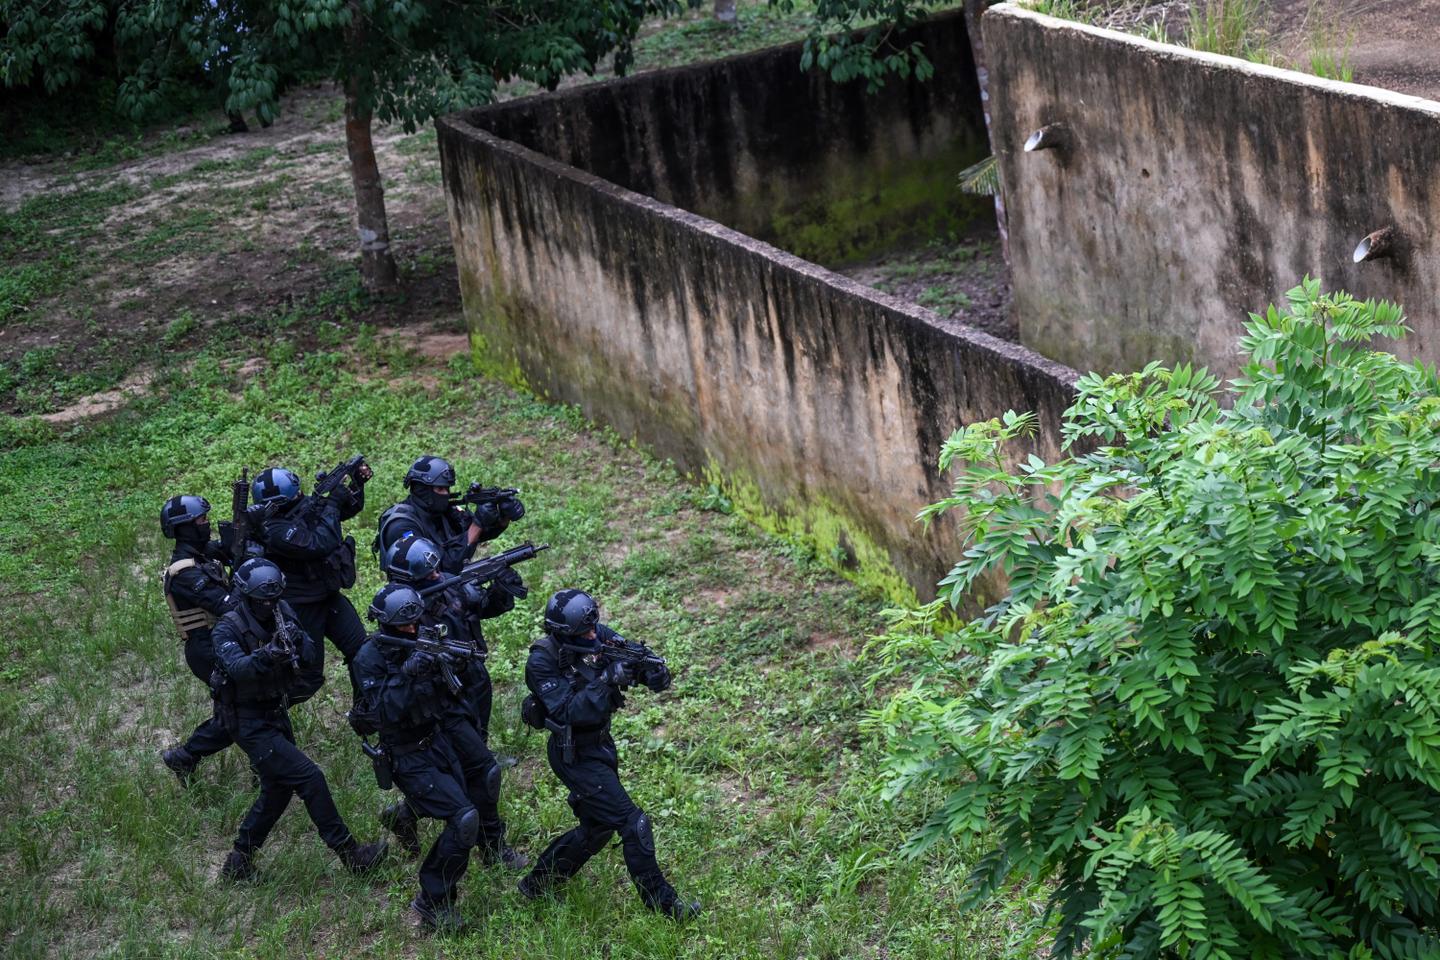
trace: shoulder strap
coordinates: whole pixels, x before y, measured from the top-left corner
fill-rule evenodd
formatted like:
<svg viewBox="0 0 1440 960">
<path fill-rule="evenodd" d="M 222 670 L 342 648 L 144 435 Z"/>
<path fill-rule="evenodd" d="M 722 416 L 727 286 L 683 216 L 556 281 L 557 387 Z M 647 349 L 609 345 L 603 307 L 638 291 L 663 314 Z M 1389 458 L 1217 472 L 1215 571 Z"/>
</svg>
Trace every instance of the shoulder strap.
<svg viewBox="0 0 1440 960">
<path fill-rule="evenodd" d="M 548 634 L 543 634 L 540 638 L 532 642 L 529 649 L 534 650 L 538 649 L 548 653 L 559 660 L 559 649 L 553 637 Z"/>
<path fill-rule="evenodd" d="M 175 562 L 166 567 L 165 572 L 166 577 L 172 577 L 185 570 L 199 565 L 196 559 L 192 558 L 186 558 Z"/>
</svg>

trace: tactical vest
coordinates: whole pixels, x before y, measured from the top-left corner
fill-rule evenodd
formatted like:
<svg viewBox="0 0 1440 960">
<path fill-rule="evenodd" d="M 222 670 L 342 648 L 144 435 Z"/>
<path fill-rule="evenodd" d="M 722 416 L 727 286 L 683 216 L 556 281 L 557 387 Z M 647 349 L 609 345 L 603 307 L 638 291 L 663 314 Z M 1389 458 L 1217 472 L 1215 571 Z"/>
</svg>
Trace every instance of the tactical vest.
<svg viewBox="0 0 1440 960">
<path fill-rule="evenodd" d="M 408 533 L 413 533 L 427 539 L 433 539 L 431 528 L 434 522 L 427 518 L 408 500 L 403 500 L 394 504 L 382 512 L 378 522 L 376 535 L 371 546 L 372 553 L 375 554 L 383 569 L 384 555 L 389 545 L 382 543 L 382 533 L 391 520 L 398 519 L 408 522 L 411 526 L 396 541 Z"/>
<path fill-rule="evenodd" d="M 170 586 L 172 578 L 188 568 L 201 566 L 195 558 L 186 558 L 168 565 L 163 575 L 162 581 L 165 598 L 173 621 L 183 642 L 188 640 L 190 631 L 198 629 L 211 629 L 218 620 L 214 615 L 200 607 L 180 608 L 175 601 Z"/>
</svg>

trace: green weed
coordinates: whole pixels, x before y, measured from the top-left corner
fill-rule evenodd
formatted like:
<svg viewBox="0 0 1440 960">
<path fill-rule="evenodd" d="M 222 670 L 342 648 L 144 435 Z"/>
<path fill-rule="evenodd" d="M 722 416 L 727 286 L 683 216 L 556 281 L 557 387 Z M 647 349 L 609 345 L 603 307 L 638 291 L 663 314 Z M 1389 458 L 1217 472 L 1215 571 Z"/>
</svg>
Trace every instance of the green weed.
<svg viewBox="0 0 1440 960">
<path fill-rule="evenodd" d="M 1184 44 L 1196 50 L 1268 63 L 1274 62 L 1275 54 L 1268 48 L 1269 36 L 1265 21 L 1266 9 L 1265 0 L 1206 0 L 1191 8 Z"/>
<path fill-rule="evenodd" d="M 1355 29 L 1345 27 L 1339 14 L 1330 12 L 1320 0 L 1315 0 L 1307 11 L 1306 26 L 1310 72 L 1317 76 L 1347 82 L 1353 81 L 1353 67 L 1350 57 L 1356 41 Z"/>
</svg>

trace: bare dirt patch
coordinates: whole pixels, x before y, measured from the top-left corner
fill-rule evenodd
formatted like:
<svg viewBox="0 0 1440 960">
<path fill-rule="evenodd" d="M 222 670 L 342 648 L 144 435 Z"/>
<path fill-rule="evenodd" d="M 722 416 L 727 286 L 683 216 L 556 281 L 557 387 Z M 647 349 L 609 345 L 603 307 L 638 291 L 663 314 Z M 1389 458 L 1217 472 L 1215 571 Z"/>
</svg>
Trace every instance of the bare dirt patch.
<svg viewBox="0 0 1440 960">
<path fill-rule="evenodd" d="M 840 271 L 851 278 L 885 292 L 928 308 L 945 318 L 960 322 L 1006 340 L 1018 342 L 1018 329 L 1010 316 L 1011 292 L 1008 269 L 1001 254 L 997 233 L 991 230 L 954 242 L 935 241 L 916 249 L 890 252 L 870 261 Z"/>
<path fill-rule="evenodd" d="M 1338 30 L 1338 41 L 1352 40 L 1349 57 L 1354 69 L 1354 81 L 1420 97 L 1440 100 L 1440 0 L 1366 0 L 1342 3 L 1337 0 L 1320 8 Z M 1314 0 L 1273 0 L 1271 11 L 1279 49 L 1288 60 L 1305 70 L 1311 42 L 1307 17 Z"/>
<path fill-rule="evenodd" d="M 41 419 L 50 424 L 57 425 L 67 424 L 115 410 L 126 402 L 132 397 L 144 392 L 152 380 L 152 376 L 146 372 L 135 375 L 113 390 L 104 391 L 84 397 L 72 404 L 54 412 L 42 415 Z"/>
</svg>

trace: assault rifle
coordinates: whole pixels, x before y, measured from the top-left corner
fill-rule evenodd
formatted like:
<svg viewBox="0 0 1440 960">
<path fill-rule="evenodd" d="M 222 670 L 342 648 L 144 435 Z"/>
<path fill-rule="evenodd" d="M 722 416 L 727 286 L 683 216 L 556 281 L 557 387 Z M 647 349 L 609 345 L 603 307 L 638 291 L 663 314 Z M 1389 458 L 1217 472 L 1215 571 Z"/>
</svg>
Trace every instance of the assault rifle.
<svg viewBox="0 0 1440 960">
<path fill-rule="evenodd" d="M 457 695 L 464 689 L 452 667 L 452 661 L 484 661 L 486 654 L 475 645 L 449 640 L 442 626 L 432 626 L 421 626 L 414 638 L 385 633 L 376 634 L 376 639 L 380 644 L 427 653 L 437 659 L 441 675 L 452 695 Z"/>
<path fill-rule="evenodd" d="M 358 472 L 367 465 L 364 455 L 357 455 L 352 458 L 338 464 L 330 470 L 317 472 L 315 486 L 312 496 L 317 497 L 326 497 L 336 489 L 345 479 L 350 478 L 352 489 L 359 485 Z"/>
<path fill-rule="evenodd" d="M 285 619 L 277 610 L 275 614 L 275 626 L 270 643 L 281 651 L 282 655 L 293 671 L 299 669 L 299 647 L 300 629 L 297 623 Z"/>
<path fill-rule="evenodd" d="M 247 468 L 242 468 L 241 476 L 232 483 L 232 502 L 231 521 L 233 541 L 231 552 L 231 562 L 232 570 L 239 567 L 246 559 L 247 545 L 250 538 L 250 528 L 248 512 L 249 482 Z"/>
<path fill-rule="evenodd" d="M 483 558 L 465 566 L 459 573 L 430 583 L 418 590 L 419 595 L 424 598 L 465 583 L 485 583 L 493 580 L 515 564 L 532 559 L 540 552 L 550 548 L 548 544 L 535 545 L 529 542 L 492 556 Z"/>
<path fill-rule="evenodd" d="M 636 677 L 641 683 L 645 683 L 659 671 L 669 671 L 665 660 L 642 643 L 628 640 L 614 631 L 606 630 L 601 637 L 601 652 L 604 657 L 630 664 Z"/>
<path fill-rule="evenodd" d="M 520 491 L 516 488 L 484 487 L 478 482 L 472 482 L 464 495 L 452 495 L 449 499 L 452 506 L 495 504 L 505 500 L 515 498 Z"/>
</svg>

